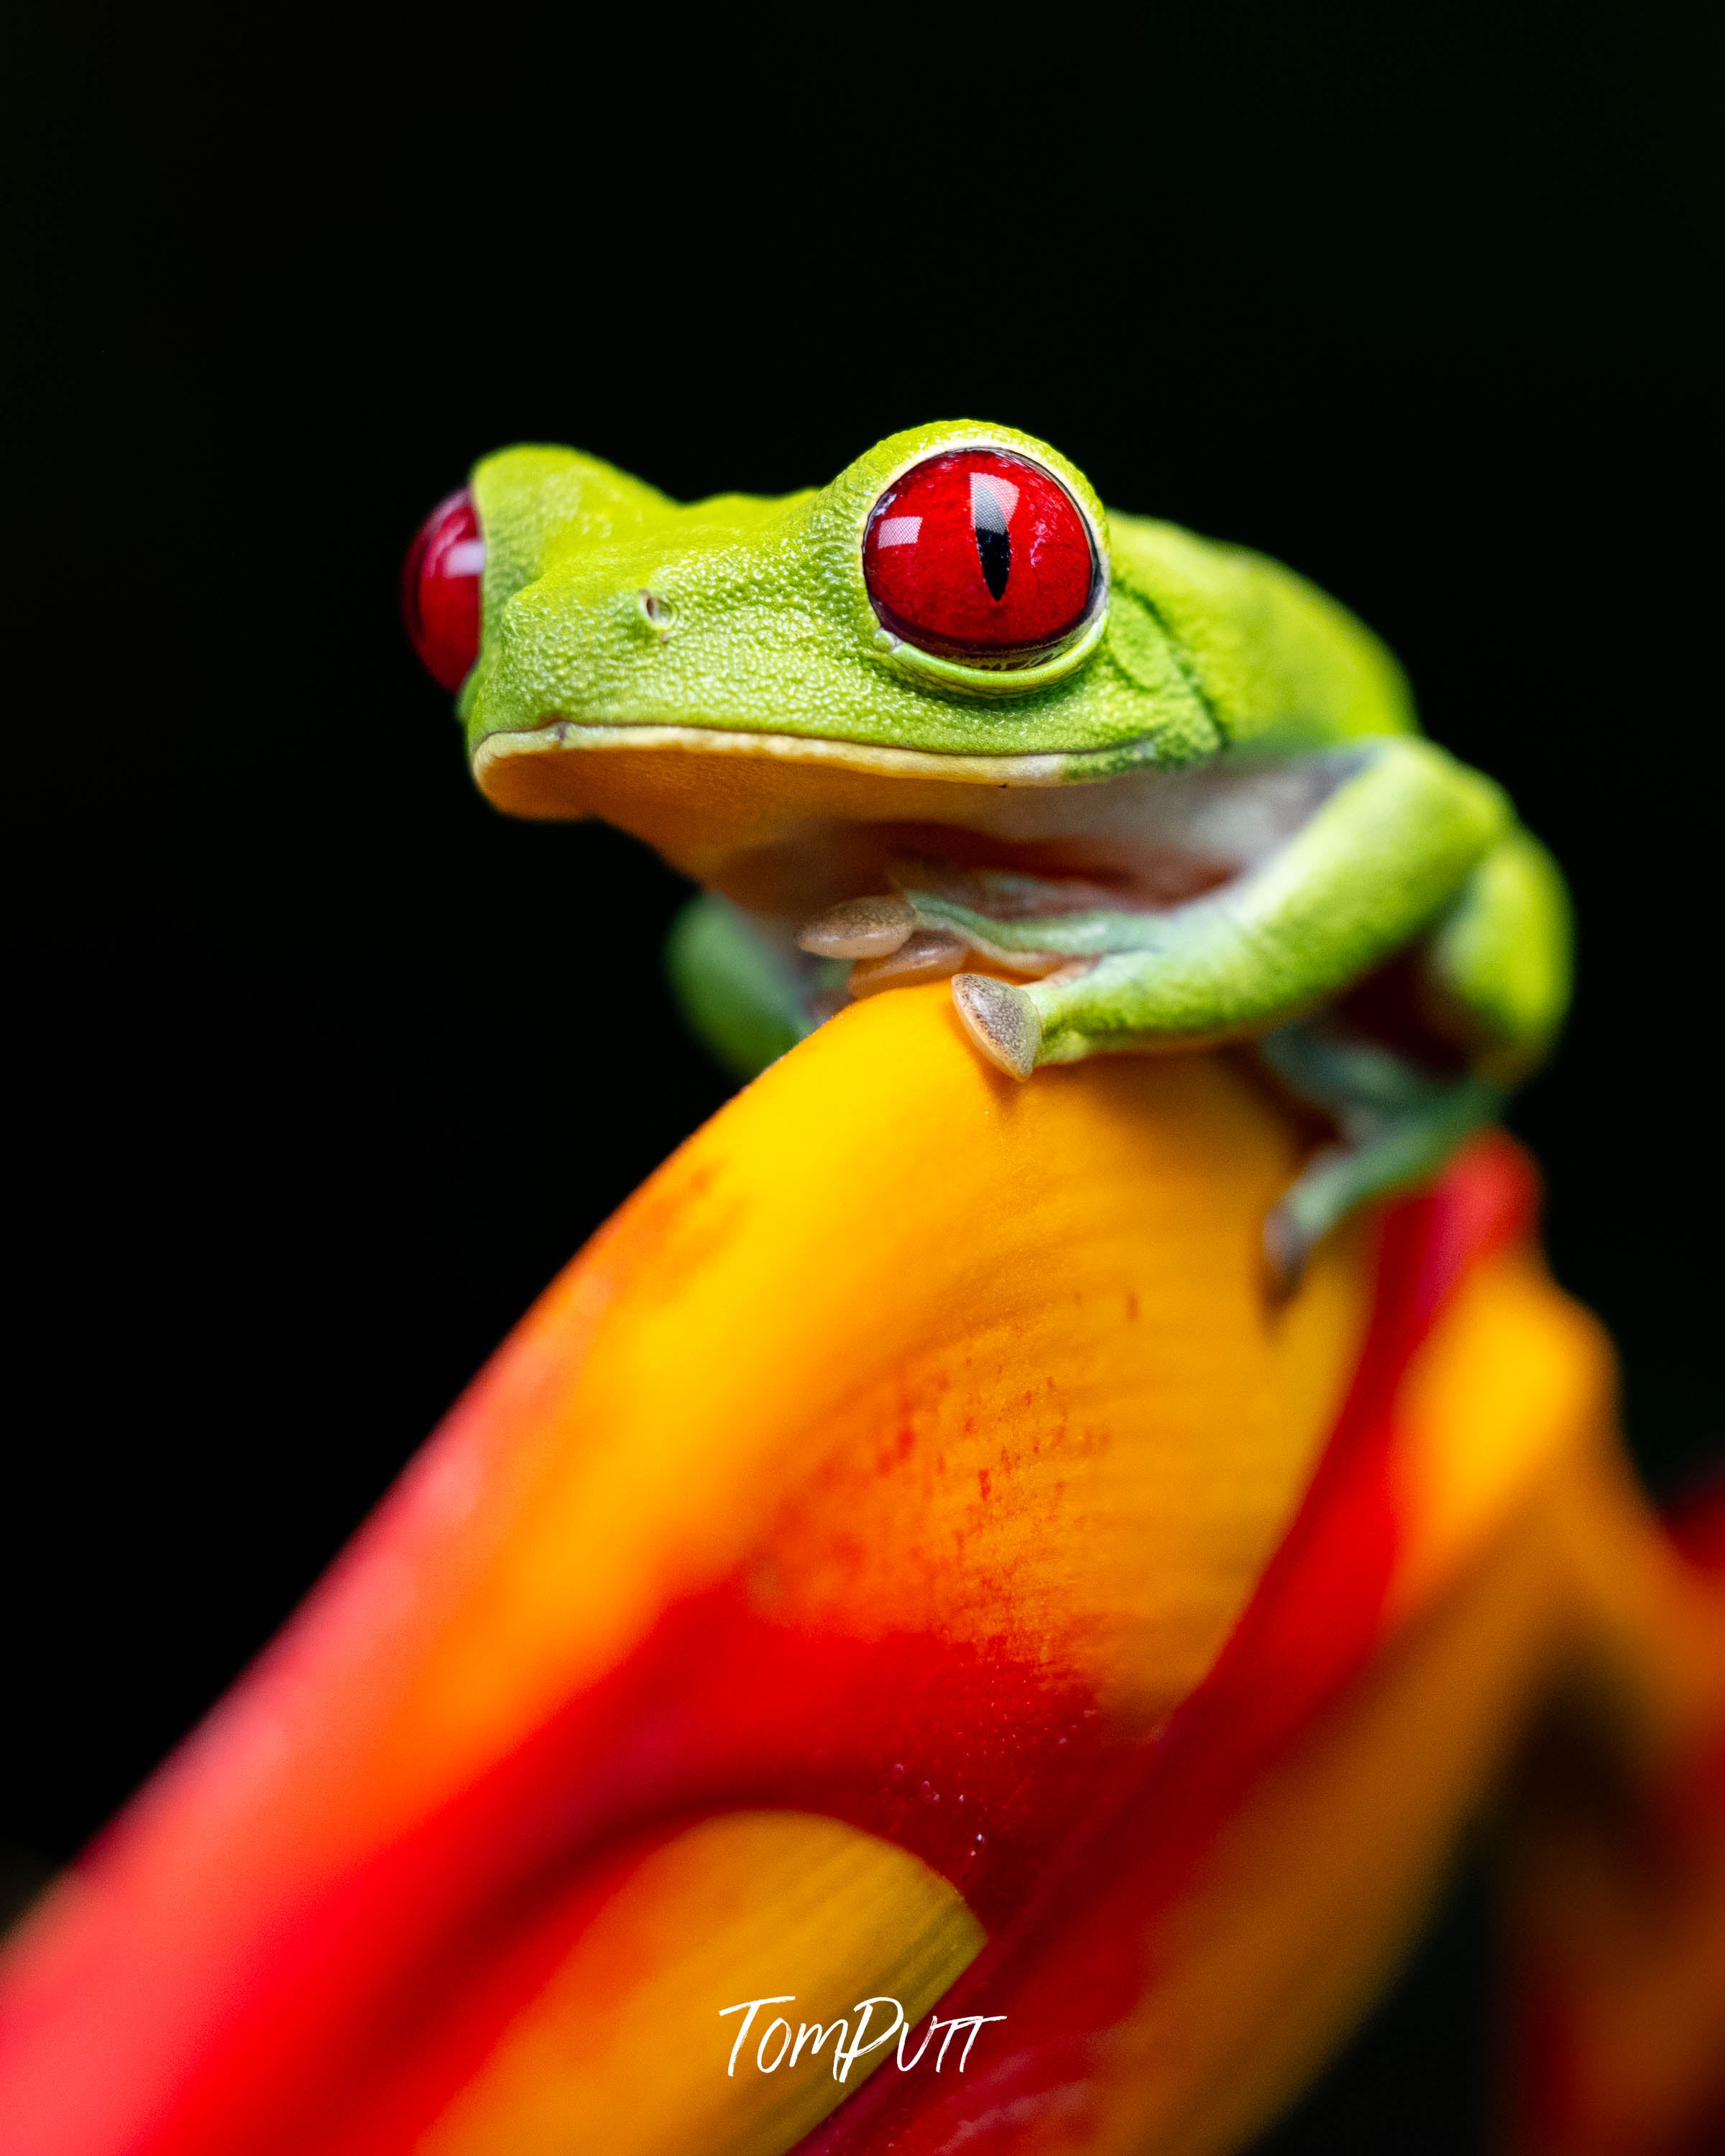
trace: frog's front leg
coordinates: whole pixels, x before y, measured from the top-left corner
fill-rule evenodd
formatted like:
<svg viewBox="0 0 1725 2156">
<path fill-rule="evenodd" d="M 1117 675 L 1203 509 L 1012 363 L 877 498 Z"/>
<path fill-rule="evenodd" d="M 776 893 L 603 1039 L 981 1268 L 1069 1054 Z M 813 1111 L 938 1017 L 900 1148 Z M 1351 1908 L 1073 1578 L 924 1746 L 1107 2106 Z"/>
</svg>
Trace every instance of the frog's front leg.
<svg viewBox="0 0 1725 2156">
<path fill-rule="evenodd" d="M 936 919 L 1007 963 L 1036 943 L 1075 962 L 1024 988 L 974 974 L 954 981 L 955 999 L 978 1045 L 1013 1075 L 1101 1050 L 1169 1047 L 1268 1030 L 1262 1052 L 1284 1082 L 1334 1120 L 1338 1141 L 1314 1157 L 1266 1221 L 1264 1246 L 1271 1276 L 1284 1291 L 1296 1283 L 1311 1250 L 1332 1226 L 1360 1205 L 1435 1173 L 1467 1135 L 1497 1116 L 1509 1086 L 1540 1058 L 1561 1019 L 1568 994 L 1568 915 L 1561 876 L 1544 850 L 1517 825 L 1497 788 L 1424 742 L 1393 741 L 1365 753 L 1297 833 L 1260 866 L 1220 891 L 1163 914 L 993 921 L 933 895 L 911 894 L 919 917 Z M 1353 1037 L 1329 1014 L 1301 1020 L 1409 943 L 1437 1029 L 1466 1054 L 1466 1070 L 1441 1074 Z"/>
<path fill-rule="evenodd" d="M 1471 873 L 1514 821 L 1502 789 L 1424 740 L 1397 737 L 1366 744 L 1352 754 L 1337 783 L 1301 828 L 1263 862 L 1217 891 L 1164 911 L 1093 911 L 1000 921 L 934 892 L 905 890 L 920 920 L 950 928 L 1005 964 L 1028 952 L 1072 961 L 1045 979 L 1021 987 L 974 973 L 954 980 L 954 999 L 977 1045 L 1003 1069 L 1022 1079 L 1040 1065 L 1111 1050 L 1181 1048 L 1264 1031 L 1327 1001 L 1430 927 L 1465 888 Z"/>
</svg>

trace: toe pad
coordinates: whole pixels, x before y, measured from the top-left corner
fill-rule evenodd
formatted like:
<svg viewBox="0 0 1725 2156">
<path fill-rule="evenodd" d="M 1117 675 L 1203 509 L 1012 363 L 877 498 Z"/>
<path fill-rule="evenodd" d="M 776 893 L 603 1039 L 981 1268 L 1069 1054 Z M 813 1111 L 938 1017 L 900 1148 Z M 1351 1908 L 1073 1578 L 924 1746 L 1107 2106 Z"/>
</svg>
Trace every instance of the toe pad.
<svg viewBox="0 0 1725 2156">
<path fill-rule="evenodd" d="M 953 978 L 952 994 L 958 1013 L 973 1041 L 998 1067 L 1017 1079 L 1028 1079 L 1034 1067 L 1042 1034 L 1041 1021 L 1029 997 L 1022 990 L 989 976 L 965 973 Z"/>
</svg>

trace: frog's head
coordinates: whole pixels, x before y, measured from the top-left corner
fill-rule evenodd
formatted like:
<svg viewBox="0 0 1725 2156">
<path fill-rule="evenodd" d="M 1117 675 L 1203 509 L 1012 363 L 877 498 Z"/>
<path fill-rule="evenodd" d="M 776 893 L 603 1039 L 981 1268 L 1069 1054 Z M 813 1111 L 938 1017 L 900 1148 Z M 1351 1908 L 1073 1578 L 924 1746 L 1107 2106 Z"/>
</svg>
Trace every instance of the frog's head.
<svg viewBox="0 0 1725 2156">
<path fill-rule="evenodd" d="M 1052 839 L 1086 821 L 1070 784 L 1193 763 L 1223 746 L 1226 719 L 1194 664 L 1181 604 L 1193 584 L 1187 535 L 1129 520 L 1132 564 L 1113 561 L 1109 520 L 1086 476 L 1050 445 L 1008 428 L 952 421 L 896 434 L 866 452 L 824 489 L 775 500 L 730 495 L 684 506 L 600 461 L 562 447 L 518 447 L 485 459 L 424 531 L 408 568 L 408 612 L 423 654 L 458 697 L 476 782 L 495 806 L 529 818 L 601 817 L 643 836 L 685 870 L 756 906 L 802 904 L 860 828 L 966 830 L 1014 844 Z M 1166 595 L 1158 588 L 1156 532 L 1172 536 Z M 864 870 L 851 865 L 826 878 L 838 895 Z M 801 865 L 784 890 L 787 847 Z"/>
</svg>

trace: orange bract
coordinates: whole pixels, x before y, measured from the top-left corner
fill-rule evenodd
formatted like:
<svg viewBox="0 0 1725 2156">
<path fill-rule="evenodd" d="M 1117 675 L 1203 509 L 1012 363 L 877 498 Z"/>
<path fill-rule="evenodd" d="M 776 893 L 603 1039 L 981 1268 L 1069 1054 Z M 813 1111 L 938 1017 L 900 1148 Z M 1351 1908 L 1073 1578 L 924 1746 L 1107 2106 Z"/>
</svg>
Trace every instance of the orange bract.
<svg viewBox="0 0 1725 2156">
<path fill-rule="evenodd" d="M 1045 1981 L 1095 2015 L 1063 2110 L 1030 2071 L 1009 2146 L 1220 2148 L 1255 2123 L 1337 2026 L 1402 1932 L 1540 1665 L 1538 1492 L 1589 1472 L 1606 1426 L 1609 1366 L 1597 1332 L 1493 1227 L 1445 1262 L 1464 1286 L 1407 1324 L 1450 1214 L 1403 1235 L 1404 1285 L 1382 1274 L 1370 1223 L 1334 1237 L 1290 1304 L 1266 1299 L 1257 1261 L 1261 1219 L 1299 1162 L 1303 1136 L 1245 1057 L 1115 1058 L 1009 1082 L 978 1062 L 939 984 L 858 1004 L 757 1081 L 655 1175 L 542 1299 L 277 1647 L 37 1918 L 9 1962 L 0 2129 L 42 2156 L 429 2149 L 437 2156 L 547 2156 L 600 2131 L 607 2150 L 771 2156 L 877 2072 L 827 2131 L 934 2086 L 873 2052 L 845 2084 L 726 2075 L 727 2005 L 761 1984 L 830 2015 L 885 1990 L 919 2014 L 963 1967 L 1013 1999 L 1012 2043 L 1031 2038 Z M 1365 1464 L 1315 1523 L 1308 1491 L 1340 1415 Z M 1185 1852 L 1153 1876 L 1093 1854 L 1122 1843 Z M 942 2076 L 942 2132 L 982 2086 L 983 2046 L 968 2078 Z M 658 2042 L 680 2060 L 632 2097 Z M 1034 1917 L 1047 1881 L 1065 1877 L 1060 1919 Z M 1125 1958 L 1087 1943 L 1088 1910 Z"/>
</svg>

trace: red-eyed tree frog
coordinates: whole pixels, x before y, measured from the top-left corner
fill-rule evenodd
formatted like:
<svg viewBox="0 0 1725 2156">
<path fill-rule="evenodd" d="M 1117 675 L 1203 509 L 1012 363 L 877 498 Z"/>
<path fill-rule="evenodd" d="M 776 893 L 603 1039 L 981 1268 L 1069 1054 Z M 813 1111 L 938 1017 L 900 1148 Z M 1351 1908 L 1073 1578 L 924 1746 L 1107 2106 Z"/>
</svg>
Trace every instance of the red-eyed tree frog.
<svg viewBox="0 0 1725 2156">
<path fill-rule="evenodd" d="M 1050 445 L 1006 427 L 952 421 L 891 435 L 821 488 L 775 500 L 730 495 L 686 506 L 573 449 L 518 446 L 485 458 L 421 531 L 406 572 L 408 623 L 422 657 L 456 697 L 476 783 L 499 808 L 533 819 L 601 817 L 639 836 L 704 887 L 673 930 L 669 968 L 692 1025 L 737 1073 L 752 1075 L 850 998 L 943 976 L 977 1052 L 1017 1080 L 1088 1055 L 1250 1040 L 1278 1079 L 1335 1128 L 1265 1223 L 1270 1275 L 1287 1289 L 1317 1238 L 1363 1202 L 1430 1175 L 1548 1050 L 1569 997 L 1569 912 L 1561 874 L 1497 785 L 1420 736 L 1406 680 L 1386 647 L 1336 601 L 1262 555 L 1102 506 L 1085 475 Z M 628 1022 L 594 1013 L 596 1037 Z"/>
</svg>

